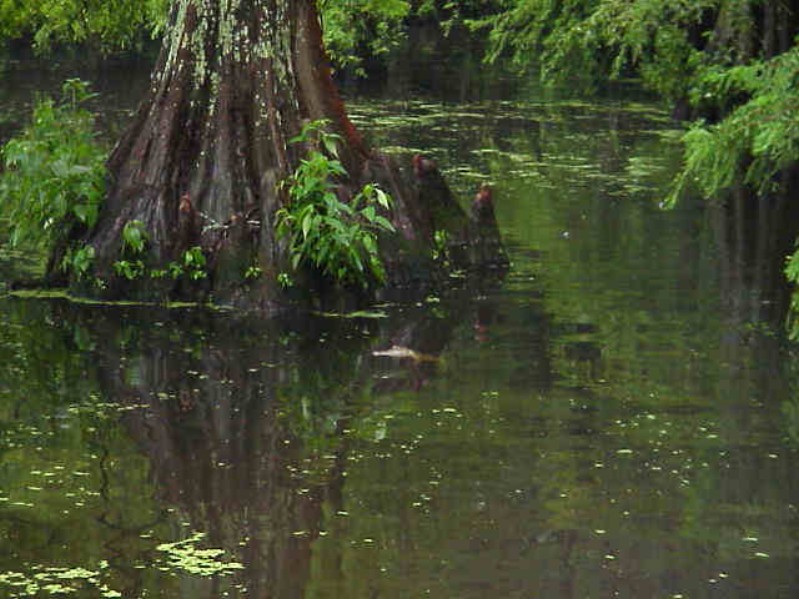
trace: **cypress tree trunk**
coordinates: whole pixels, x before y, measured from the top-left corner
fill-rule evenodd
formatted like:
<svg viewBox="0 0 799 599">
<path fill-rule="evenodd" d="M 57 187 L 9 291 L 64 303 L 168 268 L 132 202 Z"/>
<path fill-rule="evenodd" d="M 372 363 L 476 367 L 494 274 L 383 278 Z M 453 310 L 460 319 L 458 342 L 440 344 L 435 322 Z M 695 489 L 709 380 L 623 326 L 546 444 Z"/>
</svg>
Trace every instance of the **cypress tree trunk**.
<svg viewBox="0 0 799 599">
<path fill-rule="evenodd" d="M 212 292 L 216 297 L 269 310 L 280 301 L 276 276 L 287 264 L 286 247 L 274 234 L 274 213 L 288 201 L 281 183 L 295 170 L 305 149 L 289 142 L 309 120 L 326 119 L 341 138 L 340 157 L 348 175 L 341 183 L 342 197 L 349 197 L 367 182 L 376 181 L 394 197 L 391 218 L 400 234 L 381 243 L 390 282 L 396 283 L 436 269 L 428 260 L 435 230 L 447 230 L 462 262 L 486 261 L 487 247 L 503 262 L 493 217 L 477 226 L 458 206 L 435 168 L 399 169 L 386 158 L 370 150 L 350 122 L 332 80 L 322 43 L 315 0 L 174 0 L 164 45 L 153 73 L 150 91 L 110 158 L 111 186 L 99 222 L 87 240 L 95 248 L 97 274 L 110 282 L 109 295 L 151 294 L 156 287 L 159 295 L 190 295 Z M 113 263 L 119 259 L 124 227 L 132 221 L 140 221 L 148 239 L 147 266 L 162 268 L 192 247 L 202 247 L 210 276 L 201 284 L 161 281 L 127 281 L 114 275 Z M 243 284 L 246 265 L 258 263 L 265 274 L 255 283 Z M 483 236 L 489 243 L 476 243 Z"/>
</svg>

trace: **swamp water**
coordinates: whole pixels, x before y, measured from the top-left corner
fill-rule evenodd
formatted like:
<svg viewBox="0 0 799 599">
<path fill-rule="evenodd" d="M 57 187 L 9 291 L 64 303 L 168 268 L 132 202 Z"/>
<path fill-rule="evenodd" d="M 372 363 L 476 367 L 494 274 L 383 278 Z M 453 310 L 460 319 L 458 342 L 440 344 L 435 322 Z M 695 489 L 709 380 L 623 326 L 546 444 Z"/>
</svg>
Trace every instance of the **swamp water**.
<svg viewBox="0 0 799 599">
<path fill-rule="evenodd" d="M 383 149 L 433 154 L 465 202 L 483 180 L 494 184 L 497 214 L 513 265 L 503 283 L 454 281 L 452 290 L 410 302 L 380 305 L 360 315 L 301 315 L 265 323 L 192 310 L 86 306 L 63 301 L 4 296 L 0 305 L 0 596 L 157 597 L 204 598 L 229 597 L 793 597 L 799 587 L 797 534 L 799 413 L 796 362 L 779 323 L 778 260 L 768 248 L 769 234 L 743 232 L 722 209 L 687 203 L 668 213 L 658 207 L 680 155 L 669 117 L 651 105 L 621 98 L 594 103 L 499 100 L 472 92 L 453 103 L 429 91 L 392 100 L 357 97 L 350 102 L 354 121 Z M 39 90 L 58 79 L 17 66 L 2 84 L 7 114 L 24 114 L 23 79 Z M 100 86 L 113 110 L 129 109 L 128 79 Z M 394 345 L 413 348 L 418 359 L 374 355 Z M 18 266 L 19 255 L 0 259 L 4 278 Z"/>
</svg>

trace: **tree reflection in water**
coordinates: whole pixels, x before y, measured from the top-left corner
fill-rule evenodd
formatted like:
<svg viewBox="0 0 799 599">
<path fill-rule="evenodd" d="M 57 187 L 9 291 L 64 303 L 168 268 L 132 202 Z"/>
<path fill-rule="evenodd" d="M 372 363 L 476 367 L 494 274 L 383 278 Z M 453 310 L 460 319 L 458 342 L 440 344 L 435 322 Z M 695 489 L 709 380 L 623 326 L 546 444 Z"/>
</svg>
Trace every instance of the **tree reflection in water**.
<svg viewBox="0 0 799 599">
<path fill-rule="evenodd" d="M 123 406 L 122 424 L 149 460 L 160 501 L 174 507 L 193 530 L 207 531 L 209 544 L 231 550 L 245 566 L 242 583 L 250 597 L 301 597 L 311 574 L 312 547 L 332 517 L 344 510 L 342 500 L 350 440 L 366 433 L 361 423 L 372 420 L 380 406 L 370 399 L 389 392 L 418 391 L 439 368 L 438 358 L 460 321 L 475 321 L 486 335 L 491 311 L 462 299 L 438 310 L 416 307 L 385 319 L 300 317 L 269 321 L 250 321 L 233 317 L 134 310 L 120 318 L 118 313 L 89 316 L 103 395 Z M 389 358 L 373 355 L 376 350 L 396 346 L 410 348 L 427 359 Z M 221 592 L 217 582 L 207 592 Z"/>
</svg>

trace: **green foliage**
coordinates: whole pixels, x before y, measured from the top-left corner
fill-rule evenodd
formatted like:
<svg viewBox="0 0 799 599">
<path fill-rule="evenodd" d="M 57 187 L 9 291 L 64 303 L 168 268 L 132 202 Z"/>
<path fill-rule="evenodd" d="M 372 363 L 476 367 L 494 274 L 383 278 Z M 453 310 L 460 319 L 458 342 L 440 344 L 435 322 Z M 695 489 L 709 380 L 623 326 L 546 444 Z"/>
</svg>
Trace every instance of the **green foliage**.
<svg viewBox="0 0 799 599">
<path fill-rule="evenodd" d="M 786 277 L 794 286 L 794 291 L 791 298 L 791 302 L 788 320 L 788 331 L 791 338 L 795 341 L 799 340 L 799 293 L 797 293 L 796 288 L 799 284 L 799 247 L 798 245 L 796 251 L 786 259 L 785 270 Z"/>
<path fill-rule="evenodd" d="M 54 44 L 75 43 L 88 43 L 105 50 L 129 48 L 147 37 L 160 34 L 165 26 L 169 0 L 40 0 L 35 2 L 12 0 L 0 0 L 0 36 L 7 39 L 30 36 L 36 49 L 43 52 L 48 51 Z"/>
<path fill-rule="evenodd" d="M 140 259 L 122 259 L 114 262 L 113 265 L 114 270 L 117 276 L 124 278 L 130 281 L 138 279 L 145 275 L 146 269 L 144 262 Z"/>
<path fill-rule="evenodd" d="M 337 136 L 324 131 L 325 121 L 317 121 L 307 125 L 293 142 L 310 144 L 312 148 L 295 172 L 285 183 L 289 197 L 289 203 L 276 213 L 278 237 L 288 240 L 292 267 L 311 266 L 338 283 L 365 287 L 374 281 L 381 283 L 385 281 L 385 271 L 378 249 L 378 235 L 382 232 L 394 232 L 394 226 L 378 211 L 391 209 L 391 198 L 376 185 L 368 184 L 347 204 L 337 196 L 335 180 L 344 178 L 347 173 L 337 157 Z"/>
<path fill-rule="evenodd" d="M 195 246 L 185 251 L 182 257 L 182 271 L 193 281 L 197 281 L 207 277 L 206 267 L 207 263 L 206 258 L 200 247 Z"/>
<path fill-rule="evenodd" d="M 402 39 L 403 31 L 403 22 L 410 10 L 409 2 L 405 0 L 351 0 L 344 2 L 337 0 L 318 0 L 323 26 L 325 46 L 333 61 L 340 66 L 352 68 L 358 73 L 363 74 L 361 66 L 364 55 L 379 56 L 386 53 Z"/>
<path fill-rule="evenodd" d="M 250 265 L 245 271 L 244 276 L 246 280 L 253 280 L 257 279 L 261 277 L 263 273 L 263 269 L 256 265 Z"/>
<path fill-rule="evenodd" d="M 721 101 L 731 96 L 744 94 L 748 99 L 730 111 L 726 118 L 715 124 L 701 122 L 694 123 L 685 135 L 685 167 L 678 179 L 669 200 L 673 203 L 687 188 L 696 189 L 706 198 L 711 198 L 736 185 L 747 184 L 762 194 L 773 190 L 779 171 L 799 161 L 799 90 L 796 84 L 799 73 L 799 48 L 795 48 L 768 61 L 755 61 L 748 65 L 710 71 L 704 76 L 695 92 L 696 99 Z"/>
<path fill-rule="evenodd" d="M 647 86 L 671 100 L 681 99 L 701 62 L 702 54 L 691 42 L 691 33 L 709 10 L 717 6 L 721 0 L 516 0 L 508 3 L 504 11 L 482 21 L 491 27 L 489 59 L 494 60 L 504 54 L 510 54 L 519 66 L 537 68 L 543 81 L 552 84 L 583 82 L 582 88 L 606 78 L 623 76 L 637 71 Z"/>
<path fill-rule="evenodd" d="M 200 247 L 196 246 L 188 249 L 184 252 L 178 262 L 173 261 L 168 263 L 165 269 L 148 269 L 144 260 L 148 242 L 148 236 L 143 222 L 137 220 L 133 220 L 126 223 L 122 231 L 122 241 L 121 258 L 113 263 L 113 268 L 117 275 L 130 281 L 138 279 L 147 275 L 152 279 L 162 279 L 168 276 L 176 281 L 186 275 L 191 281 L 197 281 L 207 277 L 207 260 Z"/>
<path fill-rule="evenodd" d="M 31 38 L 36 49 L 41 52 L 47 52 L 56 44 L 90 44 L 104 51 L 123 50 L 140 45 L 142 41 L 154 38 L 162 34 L 167 24 L 171 2 L 167 0 L 42 0 L 35 2 L 21 2 L 17 0 L 0 0 L 0 36 L 6 39 Z M 403 37 L 403 22 L 411 9 L 409 0 L 349 0 L 345 2 L 329 0 L 319 0 L 326 45 L 334 61 L 339 65 L 358 68 L 365 54 L 377 55 L 384 54 Z"/>
<path fill-rule="evenodd" d="M 280 272 L 277 277 L 278 284 L 284 289 L 288 289 L 294 286 L 294 281 L 290 274 L 285 272 Z"/>
<path fill-rule="evenodd" d="M 122 232 L 122 238 L 123 254 L 138 255 L 144 253 L 148 239 L 144 224 L 140 221 L 134 220 L 126 223 Z"/>
<path fill-rule="evenodd" d="M 207 277 L 207 260 L 200 247 L 196 246 L 188 249 L 182 255 L 179 261 L 171 261 L 162 269 L 148 269 L 143 259 L 143 254 L 146 248 L 147 239 L 141 223 L 137 221 L 130 221 L 123 230 L 123 245 L 122 258 L 114 262 L 113 267 L 116 275 L 131 281 L 147 276 L 158 281 L 167 277 L 177 280 L 185 276 L 194 281 L 198 281 Z"/>
<path fill-rule="evenodd" d="M 446 0 L 423 0 L 417 3 L 406 0 L 349 0 L 345 3 L 338 0 L 318 0 L 323 26 L 325 46 L 334 63 L 342 67 L 353 69 L 357 74 L 364 75 L 362 67 L 365 56 L 380 57 L 387 53 L 404 39 L 409 18 L 418 17 L 436 23 L 445 36 L 458 24 L 477 29 L 483 24 L 485 15 L 495 13 L 503 4 L 502 0 L 469 0 L 458 2 Z"/>
<path fill-rule="evenodd" d="M 121 258 L 113 263 L 114 270 L 117 275 L 130 281 L 140 278 L 146 273 L 146 267 L 142 258 L 148 242 L 148 237 L 143 223 L 137 220 L 133 220 L 126 223 L 122 231 L 122 243 Z"/>
<path fill-rule="evenodd" d="M 63 265 L 66 269 L 70 271 L 80 280 L 88 278 L 91 274 L 93 269 L 95 256 L 95 249 L 91 246 L 83 246 L 69 249 L 65 257 Z"/>
<path fill-rule="evenodd" d="M 19 0 L 0 0 L 0 37 L 7 39 L 29 38 L 38 52 L 46 53 L 58 44 L 87 44 L 106 52 L 134 48 L 162 34 L 167 25 L 171 0 L 40 0 L 32 3 Z M 471 0 L 463 2 L 453 2 L 446 0 L 424 0 L 417 2 L 405 0 L 318 0 L 326 49 L 336 65 L 363 75 L 363 63 L 366 56 L 377 57 L 384 55 L 404 39 L 408 17 L 418 15 L 438 22 L 446 34 L 456 23 L 466 23 L 472 18 L 501 5 L 501 0 Z"/>
<path fill-rule="evenodd" d="M 448 0 L 423 0 L 416 5 L 414 13 L 420 17 L 431 19 L 438 23 L 443 33 L 447 36 L 458 24 L 474 30 L 481 29 L 490 17 L 500 12 L 508 3 L 503 0 L 465 0 L 457 2 Z"/>
<path fill-rule="evenodd" d="M 449 239 L 450 241 L 449 233 L 445 230 L 435 230 L 433 238 L 433 242 L 432 256 L 433 260 L 443 262 L 445 266 L 449 264 L 450 255 L 449 250 Z"/>
<path fill-rule="evenodd" d="M 549 0 L 518 0 L 508 3 L 506 10 L 486 20 L 483 24 L 491 28 L 488 59 L 494 61 L 504 54 L 510 54 L 517 65 L 521 67 L 535 66 L 539 69 L 542 79 L 551 83 L 559 83 L 578 74 L 582 77 L 596 71 L 596 63 L 600 56 L 598 51 L 599 39 L 585 30 L 585 21 L 595 3 L 578 0 L 568 0 L 561 2 Z"/>
<path fill-rule="evenodd" d="M 757 58 L 751 40 L 763 2 L 749 0 L 513 0 L 501 14 L 488 20 L 493 27 L 490 59 L 509 52 L 519 64 L 537 66 L 543 79 L 554 84 L 582 77 L 592 79 L 638 74 L 645 85 L 673 103 L 688 100 L 699 110 L 722 118 L 715 124 L 696 122 L 686 134 L 686 169 L 679 177 L 671 201 L 692 183 L 706 197 L 714 196 L 730 186 L 744 183 L 764 192 L 776 173 L 799 158 L 796 111 L 799 59 L 796 48 L 775 58 Z"/>
<path fill-rule="evenodd" d="M 786 264 L 785 271 L 789 279 L 796 282 L 799 282 L 799 255 L 794 254 L 787 259 Z"/>
<path fill-rule="evenodd" d="M 32 121 L 21 134 L 7 142 L 2 149 L 2 163 L 5 169 L 0 178 L 0 210 L 10 226 L 9 237 L 13 245 L 26 244 L 31 248 L 49 250 L 69 240 L 78 228 L 91 228 L 96 222 L 100 205 L 104 197 L 106 176 L 105 164 L 106 152 L 97 141 L 94 132 L 94 116 L 82 106 L 91 96 L 88 84 L 75 78 L 64 82 L 61 101 L 56 102 L 48 98 L 38 101 L 34 109 Z M 89 253 L 68 252 L 68 256 L 78 259 L 78 269 L 85 268 Z"/>
</svg>

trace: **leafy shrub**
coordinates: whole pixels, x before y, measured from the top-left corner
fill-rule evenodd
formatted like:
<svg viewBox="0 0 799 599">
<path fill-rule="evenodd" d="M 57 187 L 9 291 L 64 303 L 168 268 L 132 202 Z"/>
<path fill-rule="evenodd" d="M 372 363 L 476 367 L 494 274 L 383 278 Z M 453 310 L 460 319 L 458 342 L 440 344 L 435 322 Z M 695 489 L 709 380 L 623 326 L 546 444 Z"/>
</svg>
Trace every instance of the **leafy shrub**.
<svg viewBox="0 0 799 599">
<path fill-rule="evenodd" d="M 114 270 L 117 276 L 133 281 L 147 275 L 152 279 L 162 279 L 168 276 L 175 280 L 185 276 L 194 281 L 198 281 L 207 277 L 207 260 L 200 247 L 196 246 L 188 249 L 182 254 L 179 262 L 171 261 L 162 269 L 148 269 L 144 259 L 149 239 L 143 223 L 138 220 L 133 220 L 126 223 L 122 231 L 121 258 L 113 263 Z"/>
<path fill-rule="evenodd" d="M 79 279 L 84 279 L 89 278 L 93 270 L 95 255 L 95 249 L 90 245 L 73 248 L 69 248 L 65 257 L 64 262 Z"/>
<path fill-rule="evenodd" d="M 95 224 L 105 192 L 106 174 L 105 166 L 106 152 L 97 141 L 93 130 L 94 116 L 82 106 L 92 96 L 87 83 L 72 78 L 64 83 L 60 103 L 48 98 L 37 101 L 31 122 L 20 135 L 7 142 L 0 152 L 4 171 L 0 177 L 0 211 L 9 224 L 10 241 L 14 246 L 25 242 L 38 249 L 52 250 L 55 246 L 69 240 L 77 227 L 91 228 Z M 81 264 L 85 265 L 88 254 L 80 255 Z M 68 256 L 77 256 L 76 252 L 68 252 Z"/>
<path fill-rule="evenodd" d="M 122 259 L 114 262 L 113 265 L 114 270 L 118 277 L 122 277 L 130 281 L 140 278 L 145 274 L 146 270 L 144 262 L 140 259 Z"/>
<path fill-rule="evenodd" d="M 122 243 L 121 258 L 113 263 L 114 270 L 117 275 L 129 280 L 134 280 L 143 276 L 146 271 L 146 266 L 142 258 L 148 242 L 148 237 L 142 222 L 137 220 L 133 220 L 126 223 L 122 231 Z"/>
<path fill-rule="evenodd" d="M 391 206 L 391 197 L 374 184 L 367 184 L 348 204 L 340 200 L 336 192 L 335 179 L 346 177 L 346 171 L 337 157 L 338 136 L 324 131 L 325 121 L 318 121 L 308 124 L 292 143 L 310 143 L 313 148 L 294 173 L 285 183 L 289 194 L 289 203 L 276 213 L 276 230 L 278 237 L 288 239 L 292 266 L 296 270 L 302 265 L 314 267 L 338 283 L 366 287 L 374 281 L 385 282 L 385 269 L 378 250 L 378 235 L 382 232 L 394 232 L 394 227 L 385 217 L 379 214 L 379 209 L 389 210 Z"/>
<path fill-rule="evenodd" d="M 134 220 L 126 223 L 122 232 L 122 240 L 123 254 L 138 255 L 144 252 L 148 239 L 144 224 L 138 220 Z"/>
<path fill-rule="evenodd" d="M 254 280 L 262 276 L 264 270 L 260 266 L 256 265 L 249 265 L 245 271 L 244 278 L 247 280 Z"/>
<path fill-rule="evenodd" d="M 197 281 L 207 277 L 206 267 L 207 263 L 206 258 L 199 246 L 195 246 L 185 251 L 182 257 L 182 263 L 181 267 L 183 272 L 193 281 Z"/>
</svg>

